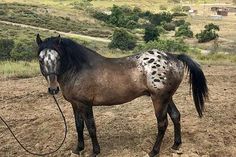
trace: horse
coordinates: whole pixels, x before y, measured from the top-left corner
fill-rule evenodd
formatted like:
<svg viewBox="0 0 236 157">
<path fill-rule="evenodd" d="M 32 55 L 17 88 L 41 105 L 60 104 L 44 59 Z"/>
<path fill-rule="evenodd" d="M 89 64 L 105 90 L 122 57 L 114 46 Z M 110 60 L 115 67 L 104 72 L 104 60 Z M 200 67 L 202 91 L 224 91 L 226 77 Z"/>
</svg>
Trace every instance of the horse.
<svg viewBox="0 0 236 157">
<path fill-rule="evenodd" d="M 91 156 L 96 157 L 100 152 L 100 147 L 97 139 L 96 128 L 93 112 L 93 106 L 112 105 L 116 105 L 128 102 L 138 97 L 145 95 L 151 97 L 154 108 L 158 126 L 157 128 L 158 132 L 156 138 L 155 144 L 150 152 L 146 156 L 153 157 L 159 154 L 162 141 L 168 124 L 167 117 L 167 112 L 174 124 L 174 143 L 171 149 L 178 150 L 182 142 L 181 137 L 180 114 L 172 98 L 183 79 L 185 69 L 187 69 L 189 76 L 189 81 L 196 110 L 201 118 L 203 116 L 204 106 L 206 100 L 208 96 L 208 89 L 206 79 L 200 65 L 185 54 L 174 54 L 160 51 L 157 49 L 152 49 L 145 52 L 132 55 L 120 58 L 107 58 L 84 46 L 68 38 L 56 37 L 50 37 L 42 40 L 37 33 L 36 40 L 38 47 L 38 58 L 41 72 L 48 82 L 48 92 L 53 95 L 57 94 L 61 90 L 64 98 L 72 104 L 78 138 L 76 147 L 71 153 L 80 154 L 84 149 L 84 138 L 83 134 L 84 128 L 84 123 L 86 124 L 92 143 L 93 150 Z"/>
</svg>

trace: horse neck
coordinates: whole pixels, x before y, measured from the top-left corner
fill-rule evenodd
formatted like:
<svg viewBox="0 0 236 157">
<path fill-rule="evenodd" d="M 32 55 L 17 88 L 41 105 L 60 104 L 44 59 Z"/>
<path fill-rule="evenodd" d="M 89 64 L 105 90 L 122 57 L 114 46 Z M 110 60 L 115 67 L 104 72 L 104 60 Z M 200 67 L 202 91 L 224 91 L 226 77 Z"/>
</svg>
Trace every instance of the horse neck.
<svg viewBox="0 0 236 157">
<path fill-rule="evenodd" d="M 72 82 L 78 77 L 81 72 L 82 71 L 87 68 L 91 68 L 96 67 L 96 65 L 100 63 L 105 61 L 105 57 L 102 56 L 94 51 L 87 48 L 83 46 L 76 43 L 65 44 L 64 47 L 64 49 L 66 53 L 71 54 L 80 53 L 80 56 L 82 57 L 76 56 L 79 59 L 75 59 L 73 63 L 67 63 L 70 62 L 69 56 L 62 65 L 62 67 L 66 67 L 62 74 L 59 75 L 58 80 L 58 81 L 60 85 L 64 85 L 68 83 L 68 82 Z M 77 65 L 73 64 L 75 63 L 76 60 Z M 79 68 L 75 67 L 78 66 L 79 66 Z M 73 58 L 73 56 L 70 56 L 71 57 Z"/>
</svg>

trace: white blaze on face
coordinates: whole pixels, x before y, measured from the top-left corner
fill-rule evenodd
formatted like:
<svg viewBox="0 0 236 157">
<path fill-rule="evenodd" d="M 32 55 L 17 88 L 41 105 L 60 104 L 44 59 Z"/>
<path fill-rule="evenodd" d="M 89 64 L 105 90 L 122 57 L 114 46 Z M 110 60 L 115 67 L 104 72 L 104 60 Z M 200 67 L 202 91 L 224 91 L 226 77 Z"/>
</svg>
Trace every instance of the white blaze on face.
<svg viewBox="0 0 236 157">
<path fill-rule="evenodd" d="M 45 49 L 43 50 L 39 53 L 39 57 L 42 63 L 42 65 L 41 65 L 44 70 L 47 74 L 56 74 L 58 71 L 58 59 L 60 58 L 58 52 L 54 50 L 50 49 Z M 49 84 L 49 87 L 57 87 L 58 83 L 57 82 L 57 76 L 55 75 L 47 75 L 47 80 Z"/>
<path fill-rule="evenodd" d="M 57 67 L 59 56 L 58 52 L 54 50 L 50 49 L 45 49 L 41 51 L 39 55 L 40 59 L 42 60 L 45 71 L 45 72 L 50 73 L 55 73 L 57 71 Z"/>
</svg>

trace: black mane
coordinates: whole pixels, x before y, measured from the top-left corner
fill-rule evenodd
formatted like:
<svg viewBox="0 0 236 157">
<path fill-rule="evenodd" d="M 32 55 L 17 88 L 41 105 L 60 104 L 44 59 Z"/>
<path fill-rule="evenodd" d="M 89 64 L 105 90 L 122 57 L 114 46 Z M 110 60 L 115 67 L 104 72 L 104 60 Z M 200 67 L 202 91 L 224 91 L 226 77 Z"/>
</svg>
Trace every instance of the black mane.
<svg viewBox="0 0 236 157">
<path fill-rule="evenodd" d="M 93 57 L 97 58 L 102 56 L 100 55 L 94 51 L 70 39 L 66 38 L 55 37 L 51 37 L 46 39 L 45 39 L 40 47 L 39 52 L 44 49 L 46 48 L 53 49 L 57 51 L 61 57 L 61 65 L 60 69 L 61 73 L 63 73 L 69 70 L 71 70 L 75 72 L 79 70 L 84 66 L 90 66 L 90 62 Z"/>
</svg>

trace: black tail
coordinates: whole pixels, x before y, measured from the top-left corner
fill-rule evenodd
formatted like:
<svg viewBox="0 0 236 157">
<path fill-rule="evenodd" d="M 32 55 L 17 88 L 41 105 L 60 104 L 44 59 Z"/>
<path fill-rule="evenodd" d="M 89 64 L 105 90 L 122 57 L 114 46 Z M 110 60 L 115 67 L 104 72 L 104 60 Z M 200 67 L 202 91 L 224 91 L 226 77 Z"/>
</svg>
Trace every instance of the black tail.
<svg viewBox="0 0 236 157">
<path fill-rule="evenodd" d="M 202 117 L 203 114 L 202 113 L 204 109 L 204 105 L 205 101 L 208 97 L 208 91 L 207 82 L 203 72 L 201 69 L 199 64 L 194 61 L 188 56 L 184 54 L 179 54 L 181 55 L 177 55 L 177 58 L 184 63 L 188 70 L 190 76 L 189 81 L 190 85 L 192 89 L 192 93 L 196 109 L 200 117 Z"/>
</svg>

